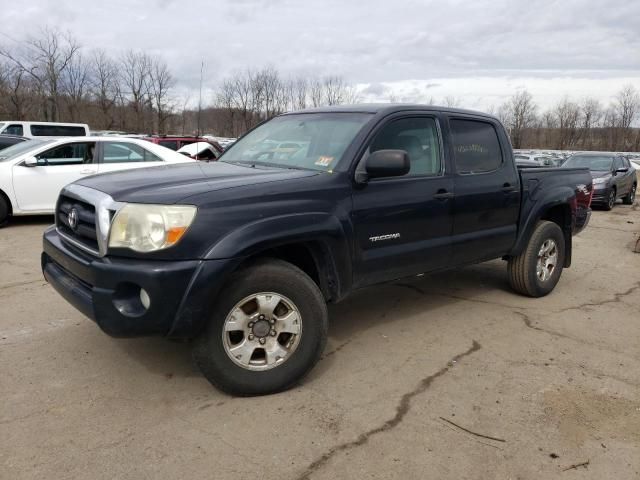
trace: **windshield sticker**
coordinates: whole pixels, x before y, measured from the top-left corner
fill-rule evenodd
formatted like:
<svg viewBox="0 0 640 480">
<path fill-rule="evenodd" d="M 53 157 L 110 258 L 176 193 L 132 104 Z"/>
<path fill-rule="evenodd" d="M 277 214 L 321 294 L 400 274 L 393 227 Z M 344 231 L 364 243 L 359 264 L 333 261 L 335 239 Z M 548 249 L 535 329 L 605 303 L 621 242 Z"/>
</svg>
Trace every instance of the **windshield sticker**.
<svg viewBox="0 0 640 480">
<path fill-rule="evenodd" d="M 330 156 L 320 156 L 316 162 L 315 161 L 315 165 L 324 167 L 328 167 L 331 163 L 333 161 L 334 157 Z"/>
</svg>

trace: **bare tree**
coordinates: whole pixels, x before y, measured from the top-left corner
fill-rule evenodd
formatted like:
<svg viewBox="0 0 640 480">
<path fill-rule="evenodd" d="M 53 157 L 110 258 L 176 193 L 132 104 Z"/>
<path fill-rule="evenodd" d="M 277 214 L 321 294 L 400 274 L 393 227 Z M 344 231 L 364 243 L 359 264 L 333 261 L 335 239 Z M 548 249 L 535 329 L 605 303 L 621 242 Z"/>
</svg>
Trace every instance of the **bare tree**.
<svg viewBox="0 0 640 480">
<path fill-rule="evenodd" d="M 571 101 L 565 96 L 554 109 L 553 112 L 557 120 L 558 128 L 558 139 L 556 147 L 558 150 L 574 148 L 580 134 L 580 107 L 575 103 Z"/>
<path fill-rule="evenodd" d="M 150 76 L 151 60 L 147 54 L 130 50 L 126 52 L 121 60 L 121 75 L 123 87 L 127 99 L 133 110 L 135 117 L 134 123 L 136 131 L 140 132 L 145 130 L 146 126 L 144 119 L 145 108 L 149 101 Z"/>
<path fill-rule="evenodd" d="M 76 55 L 80 47 L 76 40 L 68 33 L 63 33 L 56 29 L 45 28 L 38 37 L 31 37 L 24 42 L 24 46 L 16 51 L 5 49 L 0 49 L 0 55 L 11 61 L 18 69 L 27 74 L 33 79 L 43 99 L 43 112 L 46 120 L 56 121 L 59 117 L 59 100 L 61 92 L 61 80 L 63 75 Z"/>
<path fill-rule="evenodd" d="M 104 50 L 96 50 L 93 55 L 91 65 L 91 90 L 101 117 L 100 122 L 108 130 L 113 129 L 116 123 L 115 111 L 116 103 L 121 96 L 120 79 L 115 61 L 109 58 Z"/>
<path fill-rule="evenodd" d="M 501 108 L 501 114 L 504 118 L 504 122 L 510 132 L 512 143 L 514 148 L 521 148 L 523 144 L 525 130 L 533 125 L 535 121 L 537 108 L 530 93 L 526 90 L 522 90 L 513 95 Z"/>
<path fill-rule="evenodd" d="M 166 133 L 167 129 L 167 121 L 172 113 L 172 107 L 169 102 L 169 93 L 174 84 L 174 80 L 166 62 L 158 58 L 150 59 L 150 71 L 149 78 L 151 87 L 150 91 L 157 118 L 157 133 Z"/>
<path fill-rule="evenodd" d="M 627 85 L 615 96 L 614 108 L 619 121 L 620 135 L 620 143 L 619 148 L 625 150 L 629 148 L 632 143 L 631 138 L 632 133 L 631 128 L 634 121 L 640 112 L 640 95 L 633 85 Z"/>
<path fill-rule="evenodd" d="M 69 119 L 74 122 L 79 120 L 78 115 L 78 111 L 85 98 L 89 84 L 89 66 L 79 52 L 78 54 L 71 59 L 67 67 L 63 72 L 61 81 L 62 85 L 62 90 L 66 95 L 66 101 L 69 114 Z"/>
</svg>

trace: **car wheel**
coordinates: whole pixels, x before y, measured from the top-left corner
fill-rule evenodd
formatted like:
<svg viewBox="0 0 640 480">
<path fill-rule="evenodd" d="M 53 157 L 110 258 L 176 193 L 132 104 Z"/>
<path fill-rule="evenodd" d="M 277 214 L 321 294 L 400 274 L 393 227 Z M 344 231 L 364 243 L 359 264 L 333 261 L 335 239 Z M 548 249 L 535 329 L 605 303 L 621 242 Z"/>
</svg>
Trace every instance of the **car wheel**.
<svg viewBox="0 0 640 480">
<path fill-rule="evenodd" d="M 629 192 L 623 199 L 623 203 L 627 205 L 631 205 L 634 204 L 637 187 L 638 186 L 634 183 L 631 188 Z"/>
<path fill-rule="evenodd" d="M 7 223 L 9 216 L 10 209 L 6 199 L 0 193 L 0 227 L 5 225 Z"/>
<path fill-rule="evenodd" d="M 511 286 L 516 291 L 527 296 L 536 297 L 544 296 L 551 292 L 558 282 L 562 272 L 565 258 L 565 247 L 563 230 L 555 223 L 548 221 L 540 221 L 536 226 L 532 235 L 524 251 L 519 255 L 510 259 L 508 265 L 508 273 Z"/>
<path fill-rule="evenodd" d="M 194 359 L 206 378 L 215 386 L 228 393 L 242 396 L 269 394 L 285 390 L 291 387 L 304 377 L 318 361 L 326 343 L 328 323 L 327 307 L 321 291 L 311 278 L 298 268 L 284 261 L 272 259 L 263 261 L 235 273 L 226 287 L 218 296 L 218 300 L 212 310 L 207 328 L 195 341 L 193 352 Z"/>
<path fill-rule="evenodd" d="M 617 198 L 616 197 L 616 190 L 612 188 L 607 198 L 607 202 L 605 203 L 604 208 L 607 211 L 611 211 L 614 206 Z"/>
</svg>

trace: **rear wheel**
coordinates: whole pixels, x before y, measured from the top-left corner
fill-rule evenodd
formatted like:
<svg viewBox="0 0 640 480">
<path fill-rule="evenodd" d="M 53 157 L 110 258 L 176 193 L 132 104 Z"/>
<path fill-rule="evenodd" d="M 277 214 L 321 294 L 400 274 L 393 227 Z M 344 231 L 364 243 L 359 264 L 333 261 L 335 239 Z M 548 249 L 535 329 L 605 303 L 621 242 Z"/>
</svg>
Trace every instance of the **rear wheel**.
<svg viewBox="0 0 640 480">
<path fill-rule="evenodd" d="M 604 206 L 605 210 L 610 211 L 614 206 L 617 198 L 616 197 L 616 192 L 615 188 L 612 188 L 607 199 L 607 201 Z"/>
<path fill-rule="evenodd" d="M 7 201 L 1 193 L 0 196 L 0 226 L 3 226 L 7 221 L 9 217 L 9 206 L 7 202 Z"/>
<path fill-rule="evenodd" d="M 219 300 L 213 309 L 208 327 L 195 341 L 193 353 L 195 361 L 207 379 L 215 386 L 228 393 L 240 395 L 257 395 L 273 393 L 287 389 L 299 381 L 318 361 L 326 343 L 328 318 L 325 300 L 317 285 L 302 271 L 289 263 L 278 260 L 267 260 L 235 273 L 226 288 L 219 295 Z"/>
<path fill-rule="evenodd" d="M 632 205 L 634 202 L 637 188 L 637 184 L 634 183 L 631 188 L 629 192 L 623 199 L 623 203 L 627 205 Z"/>
<path fill-rule="evenodd" d="M 548 221 L 539 221 L 525 249 L 519 256 L 513 257 L 509 260 L 508 267 L 509 280 L 513 289 L 519 293 L 533 297 L 545 296 L 552 291 L 558 282 L 562 272 L 565 258 L 564 241 L 564 235 L 562 230 L 556 223 Z"/>
</svg>

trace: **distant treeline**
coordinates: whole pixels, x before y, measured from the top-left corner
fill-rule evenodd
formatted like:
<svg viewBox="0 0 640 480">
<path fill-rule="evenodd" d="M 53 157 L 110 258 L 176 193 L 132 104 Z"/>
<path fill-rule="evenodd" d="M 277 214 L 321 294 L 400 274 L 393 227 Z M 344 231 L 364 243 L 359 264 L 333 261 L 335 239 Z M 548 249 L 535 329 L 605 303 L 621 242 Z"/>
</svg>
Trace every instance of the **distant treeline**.
<svg viewBox="0 0 640 480">
<path fill-rule="evenodd" d="M 71 34 L 47 28 L 35 36 L 0 44 L 0 119 L 59 121 L 88 123 L 93 130 L 114 130 L 135 133 L 211 133 L 215 135 L 236 137 L 260 122 L 283 112 L 317 106 L 356 103 L 360 100 L 356 88 L 340 76 L 284 77 L 273 67 L 234 73 L 221 81 L 214 90 L 213 98 L 205 99 L 201 109 L 187 108 L 195 99 L 177 99 L 174 73 L 163 58 L 132 50 L 113 56 L 102 50 L 85 51 Z M 504 104 L 488 109 L 503 121 L 509 132 L 515 148 L 640 151 L 640 129 L 634 127 L 640 117 L 640 95 L 634 86 L 625 86 L 607 106 L 593 98 L 573 99 L 566 97 L 549 110 L 541 111 L 527 90 L 519 91 Z M 463 106 L 459 100 L 448 96 L 442 103 L 431 99 L 428 104 L 443 103 L 449 106 Z"/>
</svg>

